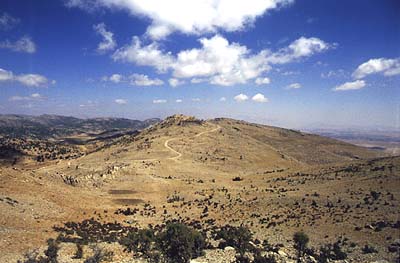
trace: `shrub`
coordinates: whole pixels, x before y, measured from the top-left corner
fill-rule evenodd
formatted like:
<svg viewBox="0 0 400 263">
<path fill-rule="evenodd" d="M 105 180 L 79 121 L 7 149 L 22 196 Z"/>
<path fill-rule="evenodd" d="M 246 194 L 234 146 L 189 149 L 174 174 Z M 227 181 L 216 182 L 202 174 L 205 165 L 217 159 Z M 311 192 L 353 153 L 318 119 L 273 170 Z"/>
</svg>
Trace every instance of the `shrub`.
<svg viewBox="0 0 400 263">
<path fill-rule="evenodd" d="M 18 260 L 18 263 L 47 263 L 47 259 L 41 256 L 39 256 L 39 254 L 37 250 L 35 250 L 30 252 L 29 252 L 24 255 L 24 260 L 22 261 Z"/>
<path fill-rule="evenodd" d="M 377 253 L 378 252 L 375 247 L 371 246 L 367 244 L 362 248 L 362 252 L 365 254 L 373 253 Z"/>
<path fill-rule="evenodd" d="M 192 229 L 185 225 L 180 223 L 171 223 L 167 225 L 165 230 L 159 234 L 157 241 L 159 247 L 161 251 L 166 258 L 168 262 L 181 263 L 186 263 L 190 261 L 190 259 L 195 258 L 202 255 L 205 247 L 205 240 L 202 234 L 196 230 Z"/>
<path fill-rule="evenodd" d="M 236 254 L 235 263 L 251 263 L 250 259 L 246 256 L 241 254 L 238 254 L 237 256 Z"/>
<path fill-rule="evenodd" d="M 319 263 L 325 263 L 329 261 L 327 260 L 343 260 L 347 258 L 347 253 L 343 251 L 341 247 L 339 242 L 335 242 L 332 246 L 332 244 L 328 244 L 323 246 L 321 246 L 319 253 L 317 257 Z"/>
<path fill-rule="evenodd" d="M 78 243 L 76 243 L 76 250 L 75 254 L 73 258 L 76 259 L 81 259 L 83 256 L 83 249 L 82 244 Z"/>
<path fill-rule="evenodd" d="M 275 258 L 276 257 L 270 256 L 266 256 L 256 255 L 254 258 L 253 263 L 275 263 L 277 262 Z"/>
<path fill-rule="evenodd" d="M 94 253 L 92 256 L 87 258 L 84 262 L 85 263 L 99 263 L 105 261 L 111 261 L 113 257 L 113 252 L 105 250 L 96 246 L 93 249 Z"/>
<path fill-rule="evenodd" d="M 145 256 L 147 257 L 151 251 L 153 243 L 154 243 L 155 239 L 154 231 L 151 229 L 142 229 L 144 230 L 139 230 L 136 232 L 131 232 L 126 236 L 128 237 L 121 239 L 121 244 L 125 246 L 127 251 L 132 252 L 137 252 L 141 253 Z"/>
<path fill-rule="evenodd" d="M 296 250 L 297 248 L 298 254 L 298 259 L 303 256 L 305 251 L 306 251 L 308 242 L 309 242 L 309 238 L 304 232 L 300 231 L 301 232 L 296 232 L 293 237 L 293 240 L 295 244 L 294 246 Z"/>
<path fill-rule="evenodd" d="M 47 262 L 52 263 L 57 263 L 57 255 L 59 248 L 59 244 L 56 240 L 52 239 L 48 239 L 47 241 L 48 247 L 46 251 L 44 253 L 47 257 Z"/>
<path fill-rule="evenodd" d="M 248 249 L 249 251 L 250 246 L 249 242 L 251 241 L 252 237 L 252 235 L 248 228 L 242 226 L 238 227 L 230 226 L 224 226 L 226 227 L 222 227 L 220 231 L 218 232 L 216 237 L 225 240 L 224 245 L 227 246 L 231 246 L 235 248 L 242 256 Z"/>
</svg>

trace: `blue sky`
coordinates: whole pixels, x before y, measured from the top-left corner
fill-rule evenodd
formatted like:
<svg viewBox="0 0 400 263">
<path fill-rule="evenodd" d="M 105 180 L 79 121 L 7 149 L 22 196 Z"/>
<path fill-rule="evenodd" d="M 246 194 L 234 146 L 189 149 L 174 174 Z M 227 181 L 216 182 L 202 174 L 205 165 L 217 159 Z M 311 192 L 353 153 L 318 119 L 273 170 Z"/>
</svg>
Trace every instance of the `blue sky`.
<svg viewBox="0 0 400 263">
<path fill-rule="evenodd" d="M 317 127 L 388 127 L 399 128 L 400 74 L 400 3 L 396 1 L 313 1 L 291 0 L 214 0 L 210 1 L 168 0 L 40 0 L 1 0 L 0 5 L 0 113 L 35 114 L 57 114 L 84 117 L 111 116 L 138 119 L 167 116 L 176 113 L 196 115 L 201 118 L 230 117 L 256 122 L 294 128 Z"/>
</svg>

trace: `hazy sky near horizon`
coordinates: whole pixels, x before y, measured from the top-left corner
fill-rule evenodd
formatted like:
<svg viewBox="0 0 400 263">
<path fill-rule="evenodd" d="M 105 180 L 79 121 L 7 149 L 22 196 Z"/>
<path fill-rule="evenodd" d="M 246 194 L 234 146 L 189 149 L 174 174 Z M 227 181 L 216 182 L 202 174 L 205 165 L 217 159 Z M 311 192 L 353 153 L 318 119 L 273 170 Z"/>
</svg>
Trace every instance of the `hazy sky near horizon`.
<svg viewBox="0 0 400 263">
<path fill-rule="evenodd" d="M 195 115 L 201 118 L 228 117 L 293 128 L 313 127 L 350 127 L 359 126 L 382 127 L 400 127 L 400 2 L 395 0 L 372 1 L 253 0 L 1 0 L 0 5 L 0 114 L 56 114 L 83 117 L 111 116 L 138 119 L 167 116 L 176 113 Z"/>
</svg>

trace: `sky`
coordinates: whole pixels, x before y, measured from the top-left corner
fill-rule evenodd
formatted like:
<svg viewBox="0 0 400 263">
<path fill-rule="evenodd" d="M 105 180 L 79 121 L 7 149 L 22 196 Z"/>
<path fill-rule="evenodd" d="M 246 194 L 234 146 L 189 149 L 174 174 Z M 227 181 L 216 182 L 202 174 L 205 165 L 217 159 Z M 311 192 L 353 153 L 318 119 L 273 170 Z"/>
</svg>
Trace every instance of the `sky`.
<svg viewBox="0 0 400 263">
<path fill-rule="evenodd" d="M 308 0 L 35 0 L 1 0 L 0 5 L 0 114 L 53 114 L 83 117 L 122 117 L 136 119 L 161 118 L 178 113 L 194 115 L 200 118 L 228 117 L 289 128 L 364 127 L 387 129 L 400 128 L 400 2 L 396 0 L 312 1 Z"/>
</svg>

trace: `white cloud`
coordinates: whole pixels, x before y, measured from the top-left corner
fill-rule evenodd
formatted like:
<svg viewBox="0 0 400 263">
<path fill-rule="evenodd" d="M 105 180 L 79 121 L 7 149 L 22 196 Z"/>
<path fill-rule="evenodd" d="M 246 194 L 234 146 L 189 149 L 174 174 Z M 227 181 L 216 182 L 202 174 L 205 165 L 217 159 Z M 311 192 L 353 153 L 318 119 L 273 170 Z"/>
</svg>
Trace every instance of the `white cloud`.
<svg viewBox="0 0 400 263">
<path fill-rule="evenodd" d="M 10 101 L 38 101 L 47 99 L 47 98 L 43 96 L 38 93 L 34 93 L 29 96 L 13 96 L 8 99 Z"/>
<path fill-rule="evenodd" d="M 347 74 L 346 73 L 343 69 L 340 69 L 336 70 L 331 70 L 325 73 L 321 73 L 321 78 L 339 78 L 346 77 Z"/>
<path fill-rule="evenodd" d="M 123 76 L 119 74 L 115 74 L 111 75 L 108 79 L 110 81 L 116 83 L 121 83 L 119 82 L 123 81 Z"/>
<path fill-rule="evenodd" d="M 210 39 L 204 38 L 199 39 L 202 48 L 195 48 L 181 51 L 174 57 L 170 52 L 166 53 L 161 50 L 156 42 L 143 46 L 139 38 L 134 36 L 131 44 L 118 49 L 112 56 L 113 60 L 134 63 L 138 65 L 155 67 L 160 72 L 165 72 L 170 68 L 175 80 L 171 81 L 173 87 L 179 78 L 192 78 L 191 83 L 199 83 L 204 81 L 208 81 L 213 84 L 227 86 L 246 83 L 250 79 L 256 78 L 256 84 L 267 84 L 268 78 L 257 78 L 263 73 L 267 71 L 271 68 L 270 64 L 279 63 L 279 64 L 288 63 L 298 58 L 310 56 L 315 53 L 328 49 L 330 45 L 319 39 L 315 38 L 301 38 L 295 41 L 286 48 L 284 48 L 273 54 L 268 50 L 263 50 L 256 54 L 252 54 L 246 47 L 235 43 L 230 43 L 222 36 L 216 35 Z"/>
<path fill-rule="evenodd" d="M 14 76 L 12 72 L 10 71 L 5 70 L 0 68 L 0 81 L 10 81 L 14 80 Z"/>
<path fill-rule="evenodd" d="M 41 75 L 35 74 L 24 74 L 13 77 L 15 80 L 26 86 L 35 87 L 45 87 L 49 85 L 49 80 L 45 77 Z"/>
<path fill-rule="evenodd" d="M 281 64 L 288 63 L 303 57 L 308 57 L 314 54 L 319 53 L 325 51 L 334 46 L 329 44 L 318 38 L 313 37 L 309 38 L 304 37 L 300 37 L 300 38 L 291 43 L 289 46 L 282 49 L 272 54 L 268 57 L 268 61 L 273 64 Z"/>
<path fill-rule="evenodd" d="M 87 100 L 87 102 L 83 104 L 80 104 L 79 107 L 84 108 L 90 108 L 94 107 L 98 105 L 98 102 L 97 101 Z"/>
<path fill-rule="evenodd" d="M 13 74 L 13 72 L 5 70 L 0 68 L 0 83 L 3 82 L 9 81 L 10 82 L 18 82 L 23 85 L 25 86 L 34 87 L 46 87 L 51 84 L 53 84 L 57 83 L 53 80 L 49 80 L 44 76 L 36 74 L 23 74 L 17 75 Z"/>
<path fill-rule="evenodd" d="M 120 105 L 124 105 L 128 103 L 128 101 L 124 99 L 115 99 L 114 103 L 115 101 L 115 103 Z"/>
<path fill-rule="evenodd" d="M 159 47 L 157 43 L 152 43 L 146 46 L 142 46 L 142 44 L 139 38 L 135 36 L 132 40 L 131 44 L 125 46 L 115 51 L 115 52 L 111 57 L 116 61 L 128 62 L 143 66 L 150 66 L 156 68 L 159 72 L 164 72 L 172 66 L 173 58 L 170 53 L 164 53 Z"/>
<path fill-rule="evenodd" d="M 192 101 L 195 102 L 199 102 L 202 100 L 199 98 L 192 98 Z"/>
<path fill-rule="evenodd" d="M 149 78 L 147 75 L 141 74 L 133 74 L 129 77 L 130 79 L 130 83 L 131 85 L 142 86 L 159 86 L 164 84 L 165 83 L 161 80 L 157 78 L 153 79 Z"/>
<path fill-rule="evenodd" d="M 194 84 L 203 83 L 201 82 L 206 82 L 209 80 L 205 78 L 192 78 L 190 82 Z"/>
<path fill-rule="evenodd" d="M 266 98 L 263 94 L 259 93 L 255 95 L 252 98 L 253 101 L 263 103 L 268 102 L 268 98 Z"/>
<path fill-rule="evenodd" d="M 257 77 L 262 73 L 270 69 L 270 66 L 266 64 L 266 52 L 264 51 L 253 55 L 247 48 L 236 43 L 230 43 L 222 36 L 217 35 L 209 39 L 201 37 L 200 41 L 202 48 L 196 48 L 182 51 L 177 54 L 176 60 L 172 67 L 174 76 L 178 78 L 207 77 L 209 78 L 210 83 L 218 85 L 228 86 L 240 83 L 246 83 L 247 80 Z"/>
<path fill-rule="evenodd" d="M 18 18 L 15 18 L 8 14 L 8 13 L 4 13 L 0 15 L 0 30 L 9 30 L 16 26 L 20 21 Z"/>
<path fill-rule="evenodd" d="M 242 102 L 247 100 L 250 98 L 246 95 L 244 94 L 240 94 L 236 96 L 235 95 L 234 100 L 236 100 L 238 102 Z"/>
<path fill-rule="evenodd" d="M 153 104 L 160 104 L 165 103 L 168 101 L 164 99 L 155 99 L 154 101 L 153 99 Z"/>
<path fill-rule="evenodd" d="M 226 101 L 226 97 L 221 97 L 219 100 L 219 101 L 224 102 Z"/>
<path fill-rule="evenodd" d="M 67 0 L 67 6 L 72 7 L 79 7 L 88 10 L 92 10 L 103 7 L 114 9 L 126 10 L 133 15 L 149 18 L 152 24 L 147 28 L 147 33 L 151 38 L 156 39 L 164 38 L 176 30 L 187 34 L 200 34 L 214 32 L 220 30 L 232 32 L 244 29 L 253 23 L 257 18 L 269 11 L 293 2 L 292 0 L 249 0 L 245 1 L 239 0 L 149 0 L 144 1 L 140 0 Z"/>
<path fill-rule="evenodd" d="M 257 78 L 255 81 L 256 84 L 259 85 L 265 85 L 270 83 L 271 82 L 269 78 L 265 77 L 263 78 Z"/>
<path fill-rule="evenodd" d="M 337 86 L 332 90 L 336 91 L 340 91 L 353 90 L 357 90 L 362 88 L 366 86 L 366 82 L 363 80 L 358 80 L 351 82 L 347 82 L 341 85 Z"/>
<path fill-rule="evenodd" d="M 371 59 L 364 63 L 358 66 L 358 68 L 353 72 L 352 76 L 356 79 L 360 79 L 365 77 L 371 74 L 379 73 L 383 73 L 384 76 L 389 76 L 400 75 L 400 58 L 392 59 L 382 58 L 378 58 L 376 59 Z"/>
<path fill-rule="evenodd" d="M 37 99 L 41 99 L 44 97 L 38 93 L 34 93 L 30 95 L 32 96 L 30 97 Z"/>
<path fill-rule="evenodd" d="M 35 44 L 30 37 L 25 36 L 15 42 L 11 42 L 8 40 L 6 40 L 2 42 L 0 42 L 0 48 L 7 49 L 9 49 L 16 52 L 35 53 L 36 51 L 36 46 Z"/>
<path fill-rule="evenodd" d="M 258 83 L 267 82 L 267 78 L 262 78 L 259 76 L 270 70 L 272 64 L 280 64 L 292 62 L 298 58 L 311 56 L 311 55 L 328 49 L 330 45 L 317 38 L 301 38 L 295 41 L 287 47 L 280 50 L 274 53 L 268 50 L 263 50 L 254 54 L 245 46 L 235 43 L 229 43 L 229 41 L 220 35 L 216 35 L 210 38 L 204 38 L 198 39 L 202 47 L 179 51 L 175 57 L 171 52 L 166 53 L 161 50 L 158 44 L 154 42 L 148 45 L 143 46 L 138 37 L 134 37 L 131 44 L 118 49 L 112 56 L 113 60 L 134 63 L 138 65 L 154 67 L 160 72 L 172 71 L 173 78 L 180 79 L 191 78 L 191 83 L 199 83 L 205 81 L 216 85 L 229 86 L 237 84 L 245 84 L 249 80 L 259 78 Z"/>
<path fill-rule="evenodd" d="M 102 36 L 103 40 L 104 41 L 100 42 L 97 48 L 98 53 L 99 52 L 103 52 L 115 49 L 116 45 L 116 43 L 114 39 L 113 38 L 113 33 L 109 31 L 106 30 L 106 27 L 104 23 L 99 23 L 101 24 L 94 25 L 93 28 L 96 32 L 98 34 Z"/>
<path fill-rule="evenodd" d="M 170 78 L 169 81 L 169 85 L 173 87 L 174 87 L 184 84 L 185 82 L 181 80 L 174 78 Z"/>
<path fill-rule="evenodd" d="M 157 86 L 162 85 L 165 83 L 163 81 L 157 78 L 153 79 L 152 79 L 148 76 L 144 74 L 136 74 L 136 73 L 129 76 L 125 76 L 120 74 L 114 74 L 109 77 L 107 76 L 101 77 L 102 81 L 109 81 L 117 84 L 120 83 L 124 83 L 129 82 L 130 85 L 139 86 Z"/>
<path fill-rule="evenodd" d="M 302 87 L 303 86 L 299 83 L 293 83 L 289 85 L 285 88 L 290 89 L 298 89 Z"/>
<path fill-rule="evenodd" d="M 181 99 L 178 99 L 177 98 L 176 103 L 180 103 L 184 100 Z"/>
</svg>

